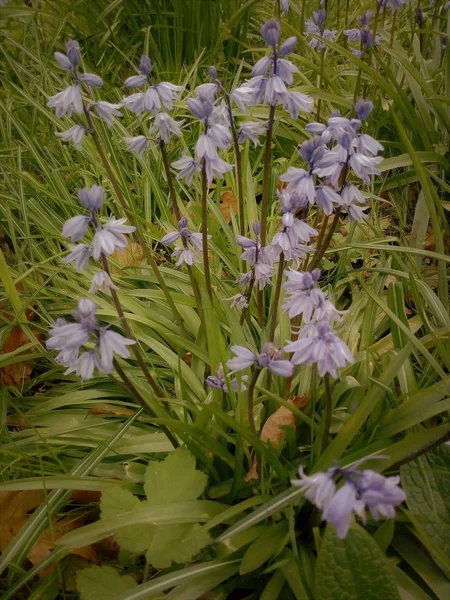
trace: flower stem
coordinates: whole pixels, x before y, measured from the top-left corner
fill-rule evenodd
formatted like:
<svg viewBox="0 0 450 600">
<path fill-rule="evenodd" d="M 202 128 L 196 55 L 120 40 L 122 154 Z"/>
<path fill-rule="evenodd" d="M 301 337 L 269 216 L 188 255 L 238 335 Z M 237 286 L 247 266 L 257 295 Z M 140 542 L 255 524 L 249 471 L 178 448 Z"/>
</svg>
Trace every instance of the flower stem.
<svg viewBox="0 0 450 600">
<path fill-rule="evenodd" d="M 308 268 L 308 271 L 311 271 L 318 266 L 326 251 L 327 250 L 337 226 L 339 222 L 339 218 L 341 213 L 341 207 L 337 207 L 335 213 L 332 223 L 321 245 L 317 250 Z"/>
<path fill-rule="evenodd" d="M 202 165 L 202 249 L 204 269 L 205 283 L 208 294 L 212 301 L 212 289 L 211 284 L 209 263 L 208 248 L 208 240 L 207 233 L 208 229 L 207 224 L 207 196 L 208 192 L 206 170 L 205 160 L 203 158 Z"/>
<path fill-rule="evenodd" d="M 154 272 L 160 286 L 165 296 L 179 327 L 181 334 L 188 339 L 188 334 L 184 326 L 182 318 L 174 303 L 169 290 L 160 271 L 154 258 L 152 249 L 148 247 L 144 237 L 139 228 L 132 212 L 128 207 L 126 200 L 104 150 L 90 114 L 84 103 L 83 108 L 87 123 L 96 147 L 120 204 L 131 224 L 136 227 L 135 235 L 142 249 L 144 255 L 148 263 Z"/>
<path fill-rule="evenodd" d="M 322 440 L 321 453 L 323 453 L 326 448 L 328 444 L 328 440 L 331 423 L 332 411 L 333 409 L 332 394 L 329 374 L 327 373 L 324 377 L 325 388 L 326 394 L 326 404 L 324 421 L 323 436 Z"/>
<path fill-rule="evenodd" d="M 272 316 L 269 334 L 269 340 L 274 342 L 274 338 L 277 318 L 279 301 L 280 297 L 283 278 L 284 262 L 285 262 L 284 255 L 283 251 L 280 256 L 278 268 L 277 281 L 274 296 L 273 304 L 272 309 Z"/>
<path fill-rule="evenodd" d="M 118 295 L 116 289 L 111 289 L 110 291 L 118 315 L 121 321 L 124 330 L 127 337 L 131 339 L 135 342 L 131 347 L 137 361 L 144 375 L 156 396 L 160 398 L 164 396 L 152 375 L 151 374 L 145 362 L 135 336 L 134 335 L 130 326 L 126 318 Z M 101 259 L 103 270 L 110 276 L 109 264 L 107 258 L 102 253 Z"/>
<path fill-rule="evenodd" d="M 261 246 L 265 246 L 267 235 L 267 221 L 270 186 L 271 165 L 273 130 L 275 111 L 275 105 L 271 105 L 270 107 L 264 155 L 263 172 L 263 185 L 262 196 L 261 219 Z"/>
<path fill-rule="evenodd" d="M 241 152 L 239 146 L 237 133 L 232 111 L 231 100 L 229 94 L 225 92 L 225 96 L 229 117 L 236 163 L 236 170 L 238 194 L 239 232 L 240 230 L 240 235 L 245 236 L 245 222 L 244 199 L 243 192 L 242 169 L 242 161 Z"/>
<path fill-rule="evenodd" d="M 171 200 L 174 214 L 177 224 L 181 219 L 181 214 L 176 193 L 167 153 L 166 146 L 163 140 L 160 140 L 159 147 L 160 145 L 161 154 L 169 189 L 169 193 Z M 198 311 L 201 312 L 202 310 L 201 294 L 191 266 L 187 265 L 192 287 L 196 301 Z M 186 239 L 181 235 L 183 246 L 186 250 L 188 246 Z"/>
<path fill-rule="evenodd" d="M 116 359 L 114 359 L 113 363 L 116 370 L 123 382 L 126 387 L 137 401 L 148 414 L 153 418 L 157 418 L 157 416 L 152 409 L 147 403 L 143 397 L 140 393 L 135 387 L 129 378 Z M 174 448 L 178 448 L 179 446 L 178 440 L 174 436 L 167 427 L 166 425 L 159 425 L 160 428 L 172 444 Z"/>
<path fill-rule="evenodd" d="M 252 377 L 250 381 L 248 389 L 247 404 L 248 419 L 249 427 L 251 432 L 256 435 L 256 431 L 254 417 L 254 391 L 257 380 L 259 376 L 259 370 L 255 369 L 253 372 Z"/>
<path fill-rule="evenodd" d="M 322 86 L 322 82 L 324 73 L 325 61 L 325 54 L 326 50 L 324 47 L 321 51 L 321 58 L 319 76 L 318 85 L 318 89 L 320 90 Z M 321 98 L 318 99 L 317 108 L 317 121 L 320 121 L 321 103 L 322 103 Z"/>
</svg>

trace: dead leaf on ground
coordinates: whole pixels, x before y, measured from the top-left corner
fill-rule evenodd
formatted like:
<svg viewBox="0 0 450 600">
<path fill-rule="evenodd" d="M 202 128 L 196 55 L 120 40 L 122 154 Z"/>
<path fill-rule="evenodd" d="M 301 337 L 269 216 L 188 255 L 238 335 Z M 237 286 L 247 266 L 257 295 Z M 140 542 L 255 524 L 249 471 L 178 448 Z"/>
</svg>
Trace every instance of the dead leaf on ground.
<svg viewBox="0 0 450 600">
<path fill-rule="evenodd" d="M 275 448 L 279 448 L 283 441 L 286 427 L 295 428 L 295 414 L 285 406 L 280 406 L 266 421 L 261 431 L 260 437 L 263 442 L 268 442 Z M 289 400 L 288 403 L 299 409 L 306 405 L 309 396 L 303 395 L 301 396 L 297 396 Z"/>
<path fill-rule="evenodd" d="M 144 260 L 144 255 L 142 247 L 139 243 L 135 242 L 130 242 L 126 248 L 122 250 L 115 250 L 112 255 L 112 258 L 118 262 L 122 267 L 127 267 L 141 264 Z M 117 267 L 112 266 L 112 271 L 115 273 L 120 273 L 121 269 Z"/>
<path fill-rule="evenodd" d="M 0 524 L 0 552 L 3 552 L 28 520 L 30 513 L 36 509 L 45 497 L 44 491 L 35 490 L 25 490 L 23 491 L 0 492 L 0 511 L 1 517 Z M 45 530 L 33 546 L 28 554 L 28 559 L 35 565 L 54 549 L 54 541 L 71 531 L 84 525 L 88 518 L 88 512 L 78 512 L 56 520 L 51 527 Z M 86 547 L 72 550 L 72 552 L 92 562 L 98 562 L 97 555 L 94 549 L 90 545 Z M 44 577 L 50 574 L 57 566 L 52 566 L 39 573 L 40 577 Z"/>
<path fill-rule="evenodd" d="M 19 362 L 7 365 L 0 369 L 0 383 L 4 386 L 9 386 L 20 387 L 25 383 L 29 381 L 33 368 L 30 364 L 23 362 Z M 12 327 L 9 333 L 4 340 L 3 346 L 0 353 L 8 353 L 13 352 L 30 341 L 28 336 L 21 326 L 17 325 Z M 42 338 L 42 334 L 33 329 L 33 333 L 38 339 Z"/>
<path fill-rule="evenodd" d="M 220 211 L 225 220 L 229 223 L 231 220 L 231 214 L 238 215 L 238 202 L 236 197 L 233 191 L 229 190 L 221 193 Z"/>
<path fill-rule="evenodd" d="M 134 411 L 130 409 L 117 408 L 112 406 L 103 406 L 101 407 L 97 407 L 89 409 L 88 412 L 89 415 L 103 415 L 124 416 L 132 416 L 134 413 Z"/>
</svg>

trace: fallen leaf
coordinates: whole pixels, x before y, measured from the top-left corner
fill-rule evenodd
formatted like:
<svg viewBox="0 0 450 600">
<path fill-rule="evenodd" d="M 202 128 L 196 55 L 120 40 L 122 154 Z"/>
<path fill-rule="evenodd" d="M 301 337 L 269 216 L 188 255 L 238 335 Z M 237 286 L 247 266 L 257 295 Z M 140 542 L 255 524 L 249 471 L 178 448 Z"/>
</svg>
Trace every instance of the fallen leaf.
<svg viewBox="0 0 450 600">
<path fill-rule="evenodd" d="M 284 406 L 280 406 L 266 421 L 261 431 L 260 437 L 261 441 L 270 443 L 275 448 L 279 448 L 284 440 L 285 430 L 286 427 L 295 428 L 295 414 L 290 410 Z M 302 408 L 308 401 L 308 396 L 303 395 L 301 396 L 297 396 L 289 400 L 287 402 L 291 404 L 296 408 Z"/>
<path fill-rule="evenodd" d="M 9 386 L 20 387 L 30 379 L 33 368 L 30 364 L 21 362 L 6 365 L 0 369 L 0 382 L 4 386 Z M 1 353 L 8 353 L 13 352 L 29 342 L 30 339 L 21 326 L 17 325 L 12 327 L 9 333 L 6 337 L 4 341 Z M 39 340 L 43 335 L 34 330 L 33 333 Z"/>
<path fill-rule="evenodd" d="M 110 406 L 104 406 L 102 407 L 97 407 L 89 409 L 88 412 L 89 415 L 104 415 L 125 416 L 132 416 L 134 413 L 134 411 L 130 409 L 122 409 Z"/>
<path fill-rule="evenodd" d="M 75 490 L 72 495 L 71 503 L 76 504 L 84 504 L 99 503 L 101 496 L 101 492 L 92 490 Z"/>
<path fill-rule="evenodd" d="M 233 191 L 229 190 L 221 193 L 220 211 L 225 220 L 229 223 L 231 220 L 231 214 L 238 215 L 238 204 L 237 199 Z"/>
<path fill-rule="evenodd" d="M 247 483 L 253 480 L 257 480 L 259 478 L 257 466 L 257 461 L 258 460 L 254 459 L 253 463 L 244 480 Z"/>
<path fill-rule="evenodd" d="M 127 267 L 141 264 L 144 259 L 144 255 L 143 250 L 140 244 L 136 242 L 130 242 L 126 248 L 122 250 L 115 250 L 111 256 L 123 267 Z M 120 273 L 121 269 L 117 267 L 112 267 L 112 271 L 116 273 Z"/>
</svg>

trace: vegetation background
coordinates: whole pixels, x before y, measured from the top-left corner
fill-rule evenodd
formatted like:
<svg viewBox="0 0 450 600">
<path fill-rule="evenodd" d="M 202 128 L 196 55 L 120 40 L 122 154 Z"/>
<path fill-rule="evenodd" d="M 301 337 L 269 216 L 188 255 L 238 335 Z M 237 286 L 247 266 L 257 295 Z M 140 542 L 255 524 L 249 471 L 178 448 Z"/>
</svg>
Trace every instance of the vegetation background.
<svg viewBox="0 0 450 600">
<path fill-rule="evenodd" d="M 85 295 L 89 277 L 59 264 L 65 250 L 60 241 L 61 224 L 73 214 L 77 188 L 101 182 L 109 191 L 108 211 L 122 217 L 92 140 L 80 154 L 54 136 L 62 124 L 45 104 L 62 86 L 52 55 L 70 38 L 81 42 L 84 64 L 106 81 L 101 98 L 116 103 L 124 96 L 123 82 L 145 52 L 155 61 L 158 78 L 193 87 L 207 80 L 207 65 L 214 64 L 227 88 L 246 77 L 261 46 L 259 26 L 280 9 L 272 0 L 33 0 L 0 6 L 0 172 L 0 323 L 1 329 L 0 452 L 0 544 L 1 600 L 51 598 L 113 599 L 163 598 L 174 599 L 359 599 L 446 600 L 450 594 L 450 448 L 444 443 L 450 432 L 450 323 L 448 293 L 449 233 L 450 26 L 445 2 L 409 2 L 395 22 L 388 10 L 379 31 L 384 40 L 379 52 L 364 62 L 352 54 L 342 35 L 322 55 L 307 45 L 303 26 L 318 2 L 294 0 L 282 23 L 283 35 L 300 38 L 294 61 L 300 70 L 295 85 L 318 101 L 326 118 L 335 108 L 349 114 L 357 85 L 375 104 L 369 131 L 386 148 L 381 177 L 372 183 L 369 220 L 362 227 L 342 223 L 324 260 L 325 286 L 341 309 L 346 309 L 344 336 L 357 360 L 333 387 L 332 444 L 321 455 L 319 431 L 326 390 L 312 369 L 306 369 L 294 380 L 292 403 L 285 402 L 282 389 L 258 387 L 258 429 L 281 407 L 287 411 L 284 430 L 275 418 L 269 440 L 252 435 L 238 411 L 222 410 L 220 397 L 205 388 L 205 376 L 225 358 L 229 338 L 240 344 L 250 336 L 223 299 L 233 295 L 240 264 L 233 204 L 236 185 L 233 173 L 211 191 L 209 202 L 216 304 L 206 307 L 210 330 L 201 329 L 188 276 L 173 266 L 159 241 L 171 224 L 163 165 L 155 148 L 141 161 L 126 153 L 122 137 L 139 130 L 138 120 L 129 114 L 110 130 L 100 125 L 101 138 L 131 209 L 157 253 L 159 265 L 190 336 L 184 340 L 136 241 L 113 261 L 125 309 L 152 372 L 165 387 L 170 412 L 156 405 L 132 360 L 126 365 L 128 375 L 159 416 L 151 420 L 115 383 L 101 376 L 84 383 L 62 371 L 43 343 L 55 318 L 72 313 L 75 299 Z M 99 514 L 100 493 L 118 499 L 124 490 L 142 497 L 151 477 L 146 464 L 164 458 L 173 448 L 156 426 L 165 425 L 183 441 L 209 480 L 203 497 L 190 507 L 173 506 L 169 485 L 160 517 L 148 510 L 126 524 L 115 512 L 113 516 L 135 541 L 149 523 L 164 528 L 198 522 L 214 540 L 196 558 L 157 568 L 117 545 Z M 344 543 L 321 529 L 318 515 L 289 484 L 300 462 L 314 469 L 347 464 L 378 451 L 385 457 L 367 464 L 386 474 L 400 473 L 408 499 L 394 521 L 370 522 L 366 530 L 355 528 Z M 272 186 L 295 159 L 295 146 L 307 138 L 305 116 L 294 122 L 281 112 L 275 127 Z M 244 150 L 244 189 L 247 223 L 257 218 L 262 181 L 262 150 Z M 328 1 L 329 22 L 340 32 L 376 2 Z M 199 218 L 200 185 L 177 188 L 191 216 Z M 183 465 L 194 481 L 199 474 L 186 456 L 172 468 L 172 486 L 182 490 Z M 100 297 L 98 314 L 107 322 L 118 320 L 110 298 Z M 76 584 L 76 572 L 95 563 L 112 570 L 92 573 L 92 579 Z M 252 479 L 250 445 L 263 457 L 258 476 Z M 196 128 L 186 128 L 183 143 L 192 148 Z M 178 118 L 188 115 L 184 103 L 175 105 Z M 169 148 L 171 161 L 179 157 L 181 145 Z M 289 321 L 280 319 L 280 329 L 288 339 Z M 263 118 L 268 110 L 258 107 L 253 114 Z M 417 8 L 423 10 L 423 21 L 417 22 Z M 172 546 L 183 536 L 176 529 Z"/>
</svg>

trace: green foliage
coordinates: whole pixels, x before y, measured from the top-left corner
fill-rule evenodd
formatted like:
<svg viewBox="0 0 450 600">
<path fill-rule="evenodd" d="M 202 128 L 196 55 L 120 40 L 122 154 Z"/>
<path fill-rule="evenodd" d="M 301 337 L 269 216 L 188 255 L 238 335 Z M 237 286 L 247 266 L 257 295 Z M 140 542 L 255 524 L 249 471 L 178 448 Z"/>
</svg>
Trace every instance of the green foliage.
<svg viewBox="0 0 450 600">
<path fill-rule="evenodd" d="M 315 572 L 315 600 L 331 600 L 337 598 L 344 600 L 360 600 L 364 597 L 368 600 L 377 600 L 381 598 L 388 600 L 396 600 L 400 599 L 388 562 L 376 543 L 368 533 L 359 526 L 354 525 L 350 530 L 347 536 L 342 540 L 338 539 L 332 527 L 328 526 L 320 545 Z"/>
<path fill-rule="evenodd" d="M 113 568 L 109 566 L 92 566 L 77 572 L 77 588 L 81 595 L 81 600 L 114 600 L 120 594 L 136 587 L 137 583 L 131 576 L 122 576 Z"/>
</svg>

